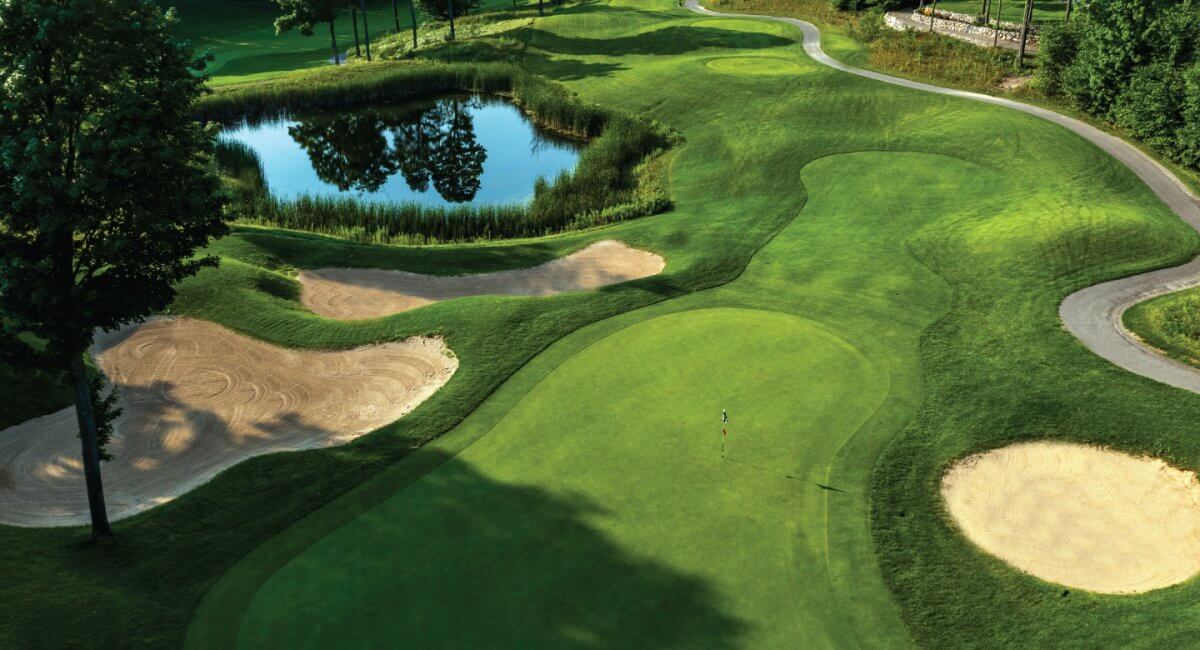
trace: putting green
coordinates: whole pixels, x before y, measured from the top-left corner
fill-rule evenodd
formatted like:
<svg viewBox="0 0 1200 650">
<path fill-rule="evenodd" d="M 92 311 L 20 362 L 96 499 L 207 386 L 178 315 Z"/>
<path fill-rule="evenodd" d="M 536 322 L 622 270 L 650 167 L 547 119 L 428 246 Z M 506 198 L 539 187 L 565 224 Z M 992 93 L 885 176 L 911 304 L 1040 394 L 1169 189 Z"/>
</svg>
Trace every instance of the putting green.
<svg viewBox="0 0 1200 650">
<path fill-rule="evenodd" d="M 802 319 L 778 313 L 739 309 L 707 309 L 658 317 L 621 330 L 572 357 L 526 396 L 491 433 L 416 483 L 309 548 L 276 573 L 254 597 L 242 621 L 238 644 L 244 647 L 363 644 L 380 646 L 401 638 L 418 647 L 556 647 L 598 638 L 620 646 L 658 647 L 738 641 L 752 647 L 784 646 L 798 638 L 821 639 L 837 646 L 841 630 L 822 630 L 811 609 L 812 584 L 797 578 L 798 547 L 810 524 L 800 518 L 802 498 L 821 493 L 827 467 L 811 460 L 826 458 L 873 413 L 886 391 L 886 375 L 844 341 Z M 724 406 L 732 414 L 727 458 L 722 461 L 720 412 Z"/>
<path fill-rule="evenodd" d="M 725 57 L 713 59 L 706 62 L 707 67 L 718 72 L 747 75 L 766 75 L 795 74 L 801 72 L 802 68 L 794 62 L 780 59 L 765 57 L 741 57 Z"/>
</svg>

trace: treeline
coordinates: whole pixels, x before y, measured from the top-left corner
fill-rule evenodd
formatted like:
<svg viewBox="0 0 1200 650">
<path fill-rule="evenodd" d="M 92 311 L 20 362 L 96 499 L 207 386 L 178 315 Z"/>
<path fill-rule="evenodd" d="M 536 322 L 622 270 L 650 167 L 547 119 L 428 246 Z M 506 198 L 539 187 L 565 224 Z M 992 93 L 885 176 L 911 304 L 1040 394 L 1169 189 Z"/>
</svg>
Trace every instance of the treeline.
<svg viewBox="0 0 1200 650">
<path fill-rule="evenodd" d="M 1114 123 L 1170 159 L 1194 169 L 1200 169 L 1200 3 L 1195 0 L 1091 0 L 1080 4 L 1079 11 L 1069 23 L 1046 26 L 1041 35 L 1039 81 L 1044 92 L 1064 97 L 1083 110 Z"/>
<path fill-rule="evenodd" d="M 508 97 L 544 127 L 591 140 L 574 169 L 549 182 L 538 183 L 529 206 L 465 206 L 442 208 L 406 204 L 369 204 L 352 199 L 307 198 L 290 201 L 269 196 L 266 192 L 242 192 L 232 208 L 241 221 L 316 231 L 378 243 L 441 242 L 495 238 L 537 236 L 657 213 L 670 208 L 664 185 L 639 173 L 645 162 L 668 148 L 675 136 L 664 127 L 594 104 L 584 103 L 562 87 L 508 64 L 455 64 L 421 63 L 352 67 L 332 74 L 326 71 L 296 76 L 280 81 L 214 93 L 200 102 L 201 119 L 225 123 L 282 117 L 290 113 L 314 110 L 346 111 L 403 100 L 456 92 L 501 94 Z M 240 151 L 222 151 L 224 175 L 238 180 L 239 189 L 254 188 L 253 173 L 256 163 Z"/>
</svg>

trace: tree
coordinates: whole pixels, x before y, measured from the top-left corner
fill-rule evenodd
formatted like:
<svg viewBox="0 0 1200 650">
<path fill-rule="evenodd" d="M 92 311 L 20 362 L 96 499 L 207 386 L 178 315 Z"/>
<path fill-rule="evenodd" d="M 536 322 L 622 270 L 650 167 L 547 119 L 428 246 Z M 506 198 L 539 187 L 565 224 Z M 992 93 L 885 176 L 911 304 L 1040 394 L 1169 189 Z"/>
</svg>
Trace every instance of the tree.
<svg viewBox="0 0 1200 650">
<path fill-rule="evenodd" d="M 282 34 L 296 28 L 303 36 L 313 36 L 315 24 L 328 23 L 333 53 L 333 61 L 335 65 L 340 63 L 341 55 L 337 43 L 335 28 L 335 22 L 337 15 L 335 0 L 274 0 L 284 13 L 275 20 L 276 34 Z"/>
<path fill-rule="evenodd" d="M 479 7 L 481 0 L 416 0 L 426 13 L 439 19 L 448 20 L 450 24 L 450 41 L 455 39 L 455 18 L 456 12 L 466 13 L 470 9 Z"/>
<path fill-rule="evenodd" d="M 172 39 L 173 12 L 164 13 L 154 0 L 7 0 L 0 4 L 0 219 L 0 359 L 8 363 L 67 372 L 73 385 L 93 537 L 110 535 L 99 465 L 106 454 L 103 444 L 114 415 L 113 399 L 98 392 L 100 379 L 88 372 L 83 359 L 97 330 L 110 330 L 160 311 L 174 299 L 173 284 L 216 262 L 211 258 L 193 256 L 196 249 L 224 232 L 218 181 L 211 169 L 212 134 L 194 119 L 195 100 L 205 92 L 204 66 L 209 57 L 195 57 L 188 46 Z M 29 345 L 32 336 L 45 345 Z"/>
<path fill-rule="evenodd" d="M 412 47 L 415 51 L 418 45 L 418 32 L 417 17 L 415 9 L 416 0 L 409 0 L 410 14 L 412 38 Z"/>
<path fill-rule="evenodd" d="M 359 0 L 360 4 L 360 10 L 362 14 L 363 23 L 366 54 L 368 62 L 372 60 L 371 51 L 371 43 L 369 31 L 368 16 L 365 4 L 365 0 Z"/>
<path fill-rule="evenodd" d="M 350 0 L 349 7 L 351 14 L 355 47 L 355 55 L 361 57 L 361 50 L 360 39 L 358 29 L 358 21 L 357 14 L 358 10 L 353 0 Z"/>
</svg>

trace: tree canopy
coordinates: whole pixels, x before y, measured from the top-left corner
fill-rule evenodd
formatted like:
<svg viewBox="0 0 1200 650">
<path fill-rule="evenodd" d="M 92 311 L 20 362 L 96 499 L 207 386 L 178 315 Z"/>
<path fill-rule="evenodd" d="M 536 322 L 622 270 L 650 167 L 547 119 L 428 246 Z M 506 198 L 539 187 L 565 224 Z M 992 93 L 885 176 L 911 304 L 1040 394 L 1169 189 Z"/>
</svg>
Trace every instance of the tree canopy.
<svg viewBox="0 0 1200 650">
<path fill-rule="evenodd" d="M 6 362 L 67 371 L 73 379 L 95 533 L 108 533 L 100 489 L 98 464 L 112 404 L 96 394 L 96 380 L 86 373 L 82 359 L 97 329 L 110 330 L 165 308 L 174 297 L 173 284 L 215 261 L 193 256 L 196 249 L 224 231 L 217 179 L 211 169 L 212 136 L 194 117 L 194 102 L 205 90 L 202 72 L 207 60 L 171 37 L 172 16 L 152 0 L 8 0 L 0 5 L 0 180 L 0 355 Z"/>
<path fill-rule="evenodd" d="M 1192 167 L 1200 167 L 1200 4 L 1195 0 L 1090 0 L 1081 3 L 1075 18 L 1069 23 L 1048 27 L 1042 34 L 1039 77 L 1044 88 L 1051 93 L 1064 95 L 1084 110 L 1114 122 L 1165 155 Z"/>
<path fill-rule="evenodd" d="M 425 13 L 438 19 L 443 20 L 450 18 L 450 4 L 451 0 L 415 0 Z M 454 16 L 461 16 L 469 13 L 481 5 L 481 0 L 453 0 Z"/>
</svg>

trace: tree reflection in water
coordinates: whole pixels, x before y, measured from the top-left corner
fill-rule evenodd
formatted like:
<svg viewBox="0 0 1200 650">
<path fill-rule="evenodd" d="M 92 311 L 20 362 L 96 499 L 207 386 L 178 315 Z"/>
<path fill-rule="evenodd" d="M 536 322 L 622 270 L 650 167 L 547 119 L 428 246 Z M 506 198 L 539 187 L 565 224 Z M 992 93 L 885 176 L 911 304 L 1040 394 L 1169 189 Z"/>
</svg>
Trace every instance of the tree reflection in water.
<svg viewBox="0 0 1200 650">
<path fill-rule="evenodd" d="M 376 192 L 395 173 L 400 172 L 411 190 L 422 193 L 432 186 L 443 199 L 453 202 L 470 202 L 479 190 L 486 150 L 477 141 L 473 119 L 468 109 L 479 106 L 478 98 L 448 97 L 410 111 L 359 111 L 342 115 L 327 115 L 303 118 L 288 128 L 289 136 L 305 150 L 318 177 L 343 191 Z"/>
</svg>

